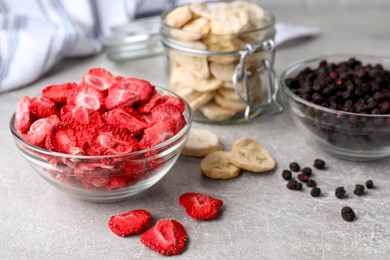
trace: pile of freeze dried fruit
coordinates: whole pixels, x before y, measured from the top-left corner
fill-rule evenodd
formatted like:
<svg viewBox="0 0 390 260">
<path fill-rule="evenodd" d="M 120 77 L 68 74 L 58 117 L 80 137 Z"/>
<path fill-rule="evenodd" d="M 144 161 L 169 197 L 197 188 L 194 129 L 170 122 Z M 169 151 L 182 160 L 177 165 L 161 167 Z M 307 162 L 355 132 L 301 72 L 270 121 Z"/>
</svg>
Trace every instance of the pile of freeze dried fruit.
<svg viewBox="0 0 390 260">
<path fill-rule="evenodd" d="M 21 97 L 16 108 L 14 124 L 19 134 L 26 142 L 44 149 L 65 154 L 85 156 L 98 156 L 121 155 L 151 148 L 173 137 L 185 126 L 186 120 L 184 116 L 185 104 L 181 99 L 175 96 L 158 93 L 155 86 L 143 79 L 115 76 L 101 68 L 93 68 L 77 83 L 72 82 L 44 87 L 40 96 L 32 98 L 25 96 Z M 152 174 L 153 170 L 163 165 L 164 161 L 148 162 L 148 152 L 144 158 L 135 158 L 112 161 L 105 159 L 92 161 L 82 160 L 67 160 L 66 156 L 47 156 L 43 158 L 59 170 L 46 169 L 55 179 L 73 187 L 96 190 L 112 190 L 130 186 L 141 180 L 145 179 Z"/>
<path fill-rule="evenodd" d="M 306 183 L 307 187 L 312 188 L 310 193 L 312 197 L 319 197 L 321 194 L 321 188 L 317 187 L 317 183 L 312 177 L 312 168 L 308 167 L 301 168 L 301 166 L 297 162 L 293 162 L 289 164 L 289 169 L 282 170 L 282 178 L 288 182 L 286 186 L 291 190 L 299 191 L 303 189 L 303 184 L 301 183 Z M 351 221 L 355 220 L 355 214 L 351 207 L 346 206 L 342 208 L 341 214 L 343 219 L 347 221 Z M 326 169 L 326 164 L 324 160 L 320 159 L 315 159 L 313 166 L 318 170 L 322 170 Z M 339 200 L 345 197 L 346 191 L 344 187 L 340 186 L 335 189 L 335 195 Z M 356 184 L 353 193 L 358 196 L 361 196 L 365 194 L 365 187 L 360 184 Z M 369 190 L 374 188 L 374 184 L 372 180 L 366 181 L 366 186 Z M 296 180 L 292 174 L 293 171 L 298 173 L 296 177 L 299 181 Z"/>
<path fill-rule="evenodd" d="M 383 68 L 382 64 L 364 64 L 355 58 L 351 58 L 346 61 L 335 63 L 330 63 L 325 60 L 321 61 L 316 68 L 307 67 L 301 70 L 298 75 L 286 79 L 284 83 L 293 93 L 301 98 L 325 109 L 320 109 L 314 106 L 304 105 L 299 107 L 306 116 L 301 118 L 301 122 L 314 134 L 329 143 L 343 148 L 357 150 L 377 150 L 382 147 L 390 146 L 390 71 Z M 332 111 L 326 109 L 333 109 Z"/>
<path fill-rule="evenodd" d="M 308 101 L 327 108 L 348 112 L 367 114 L 390 114 L 390 71 L 384 69 L 381 64 L 371 65 L 369 64 L 365 65 L 360 61 L 351 57 L 348 61 L 337 63 L 329 63 L 324 59 L 316 69 L 307 68 L 301 71 L 296 77 L 287 79 L 285 83 L 293 93 Z"/>
<path fill-rule="evenodd" d="M 42 91 L 42 95 L 32 98 L 24 96 L 18 102 L 15 114 L 15 126 L 25 141 L 51 151 L 75 155 L 113 155 L 127 153 L 152 147 L 170 138 L 180 131 L 186 123 L 183 113 L 185 106 L 181 100 L 173 96 L 159 94 L 150 82 L 136 78 L 125 78 L 121 76 L 114 77 L 110 72 L 100 68 L 90 70 L 81 80 L 79 84 L 73 82 L 64 84 L 47 86 Z"/>
</svg>

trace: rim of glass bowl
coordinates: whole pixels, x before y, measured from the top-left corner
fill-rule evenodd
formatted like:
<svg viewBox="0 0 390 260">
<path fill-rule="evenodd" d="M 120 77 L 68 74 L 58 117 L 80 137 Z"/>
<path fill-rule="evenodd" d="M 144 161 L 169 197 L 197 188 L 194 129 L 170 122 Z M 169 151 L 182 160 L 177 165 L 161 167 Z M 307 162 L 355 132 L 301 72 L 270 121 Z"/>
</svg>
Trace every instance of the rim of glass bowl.
<svg viewBox="0 0 390 260">
<path fill-rule="evenodd" d="M 238 33 L 232 34 L 220 34 L 200 33 L 196 32 L 186 31 L 182 29 L 171 26 L 165 23 L 165 19 L 168 14 L 174 10 L 178 8 L 189 4 L 188 4 L 184 4 L 176 6 L 172 9 L 165 11 L 161 16 L 161 30 L 160 28 L 161 35 L 165 35 L 164 30 L 189 33 L 194 35 L 198 35 L 200 37 L 206 36 L 211 37 L 220 37 L 222 38 L 227 36 L 236 38 L 236 37 L 250 34 L 263 31 L 266 31 L 275 27 L 276 19 L 272 12 L 260 5 L 258 6 L 264 10 L 265 16 L 267 22 L 265 26 L 258 28 Z M 196 49 L 196 54 L 211 55 L 229 55 L 238 53 L 243 50 L 223 51 L 215 51 Z M 163 42 L 169 46 L 174 46 L 178 45 L 174 42 L 187 42 L 177 39 L 173 40 L 169 40 L 165 38 L 167 37 L 162 37 Z M 226 0 L 222 1 L 209 1 L 201 2 L 209 5 L 214 5 L 220 3 L 231 3 L 231 0 Z M 193 52 L 195 49 L 191 48 L 180 46 L 181 49 L 186 50 Z M 251 2 L 255 5 L 256 3 Z"/>
<path fill-rule="evenodd" d="M 29 148 L 34 151 L 44 154 L 54 156 L 58 156 L 70 158 L 75 159 L 88 159 L 111 158 L 118 158 L 130 156 L 136 156 L 144 154 L 151 151 L 157 150 L 164 147 L 168 146 L 184 136 L 187 131 L 189 131 L 193 118 L 193 114 L 192 110 L 187 102 L 182 98 L 180 96 L 165 88 L 155 86 L 159 93 L 167 93 L 178 98 L 185 103 L 185 112 L 188 112 L 188 118 L 183 128 L 175 135 L 171 138 L 153 147 L 146 149 L 133 152 L 115 155 L 99 155 L 95 156 L 79 155 L 74 155 L 56 152 L 50 151 L 26 142 L 23 139 L 15 128 L 14 123 L 15 113 L 12 115 L 9 126 L 12 133 L 17 139 Z"/>
<path fill-rule="evenodd" d="M 289 65 L 284 69 L 279 79 L 280 84 L 284 92 L 292 99 L 297 102 L 329 113 L 350 115 L 364 117 L 381 118 L 385 118 L 390 117 L 390 114 L 366 114 L 350 112 L 328 108 L 324 107 L 308 101 L 300 97 L 292 92 L 284 83 L 287 78 L 291 77 L 290 75 L 298 72 L 302 70 L 307 67 L 310 63 L 317 62 L 318 67 L 319 61 L 326 60 L 328 63 L 333 61 L 330 61 L 327 59 L 340 59 L 340 61 L 345 61 L 351 58 L 355 58 L 358 60 L 362 59 L 366 59 L 377 60 L 376 64 L 377 63 L 381 64 L 380 61 L 385 61 L 389 64 L 389 68 L 386 69 L 390 71 L 390 57 L 386 57 L 377 55 L 363 54 L 349 53 L 341 54 L 329 54 L 300 60 Z M 364 64 L 364 61 L 361 62 Z"/>
</svg>

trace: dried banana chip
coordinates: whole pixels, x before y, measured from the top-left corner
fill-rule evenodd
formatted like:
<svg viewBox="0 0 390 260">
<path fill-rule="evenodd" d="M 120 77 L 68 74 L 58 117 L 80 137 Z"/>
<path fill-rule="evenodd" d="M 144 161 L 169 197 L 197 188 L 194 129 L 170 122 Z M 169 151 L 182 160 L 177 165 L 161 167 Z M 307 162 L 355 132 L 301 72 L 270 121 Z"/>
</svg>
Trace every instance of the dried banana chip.
<svg viewBox="0 0 390 260">
<path fill-rule="evenodd" d="M 202 160 L 200 165 L 202 173 L 206 176 L 213 179 L 228 179 L 236 177 L 240 174 L 240 168 L 237 167 L 229 162 L 229 158 L 231 157 L 229 152 L 220 151 L 216 151 L 208 155 Z"/>
<path fill-rule="evenodd" d="M 238 112 L 242 111 L 246 108 L 246 104 L 243 102 L 239 100 L 232 100 L 224 98 L 222 95 L 218 94 L 216 94 L 215 97 L 215 102 L 220 106 L 223 108 L 234 111 Z"/>
<path fill-rule="evenodd" d="M 210 10 L 208 8 L 206 4 L 201 2 L 195 2 L 190 5 L 190 8 L 195 17 L 202 17 L 207 19 L 210 20 L 212 19 L 212 15 Z"/>
<path fill-rule="evenodd" d="M 191 56 L 176 52 L 174 55 L 174 58 L 176 61 L 178 63 L 185 69 L 193 74 L 196 78 L 203 79 L 209 78 L 210 76 L 209 68 L 207 59 L 203 57 Z"/>
<path fill-rule="evenodd" d="M 249 19 L 248 15 L 244 10 L 233 8 L 227 3 L 219 3 L 212 11 L 211 29 L 211 33 L 216 34 L 236 34 L 245 31 L 249 29 Z"/>
<path fill-rule="evenodd" d="M 210 130 L 197 128 L 192 128 L 190 131 L 189 136 L 182 150 L 182 154 L 193 157 L 204 157 L 216 151 L 222 150 L 222 146 L 220 141 L 217 135 Z"/>
<path fill-rule="evenodd" d="M 195 83 L 193 87 L 196 91 L 202 92 L 206 92 L 213 91 L 219 89 L 222 85 L 223 81 L 220 80 L 215 78 L 210 78 L 206 79 L 202 79 Z"/>
<path fill-rule="evenodd" d="M 210 102 L 208 103 L 202 107 L 200 109 L 204 115 L 206 117 L 211 120 L 216 121 L 224 121 L 229 119 L 233 117 L 238 112 L 223 108 L 214 102 Z"/>
<path fill-rule="evenodd" d="M 236 67 L 234 63 L 224 64 L 212 62 L 210 62 L 209 66 L 211 74 L 218 79 L 222 80 L 223 81 L 227 81 L 232 80 L 232 76 L 235 70 L 235 66 Z"/>
<path fill-rule="evenodd" d="M 193 15 L 191 10 L 189 6 L 188 5 L 185 5 L 178 7 L 171 11 L 165 18 L 165 22 L 169 25 L 176 28 L 180 28 L 183 26 L 193 18 Z"/>
<path fill-rule="evenodd" d="M 253 172 L 265 172 L 270 171 L 274 169 L 276 165 L 275 161 L 269 154 L 267 150 L 258 144 L 256 140 L 249 138 L 245 137 L 236 140 L 232 147 L 232 151 L 229 158 L 229 162 L 242 169 Z"/>
</svg>

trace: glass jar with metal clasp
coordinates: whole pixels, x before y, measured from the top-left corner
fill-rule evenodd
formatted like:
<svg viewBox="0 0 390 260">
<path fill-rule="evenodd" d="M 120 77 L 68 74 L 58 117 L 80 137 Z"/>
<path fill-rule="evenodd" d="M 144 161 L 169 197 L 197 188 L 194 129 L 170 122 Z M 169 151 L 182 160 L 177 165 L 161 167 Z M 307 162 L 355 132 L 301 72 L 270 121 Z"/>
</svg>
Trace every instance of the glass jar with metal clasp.
<svg viewBox="0 0 390 260">
<path fill-rule="evenodd" d="M 171 89 L 185 99 L 194 111 L 194 121 L 209 123 L 236 123 L 247 122 L 262 117 L 273 115 L 283 111 L 283 106 L 277 101 L 278 87 L 273 67 L 275 52 L 275 18 L 270 12 L 255 4 L 246 1 L 224 2 L 213 2 L 195 3 L 176 7 L 162 15 L 160 34 L 161 40 L 167 57 L 169 80 Z M 242 24 L 242 28 L 238 27 Z"/>
</svg>

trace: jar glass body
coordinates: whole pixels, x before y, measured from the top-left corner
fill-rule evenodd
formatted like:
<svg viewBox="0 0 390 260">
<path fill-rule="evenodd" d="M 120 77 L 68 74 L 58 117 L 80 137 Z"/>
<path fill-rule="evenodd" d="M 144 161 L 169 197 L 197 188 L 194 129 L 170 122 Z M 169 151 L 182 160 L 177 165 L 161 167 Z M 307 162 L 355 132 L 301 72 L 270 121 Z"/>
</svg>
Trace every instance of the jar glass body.
<svg viewBox="0 0 390 260">
<path fill-rule="evenodd" d="M 162 18 L 160 33 L 167 60 L 169 82 L 173 91 L 184 98 L 190 105 L 194 112 L 194 120 L 199 122 L 212 123 L 235 123 L 244 122 L 264 115 L 265 107 L 275 102 L 276 96 L 273 75 L 275 24 L 274 16 L 269 12 L 265 10 L 261 23 L 262 27 L 234 34 L 217 34 L 187 31 L 184 27 L 180 29 L 166 24 L 166 18 L 174 9 L 164 14 Z M 217 3 L 213 2 L 205 3 L 211 11 Z M 280 105 L 277 110 L 281 110 Z"/>
</svg>

